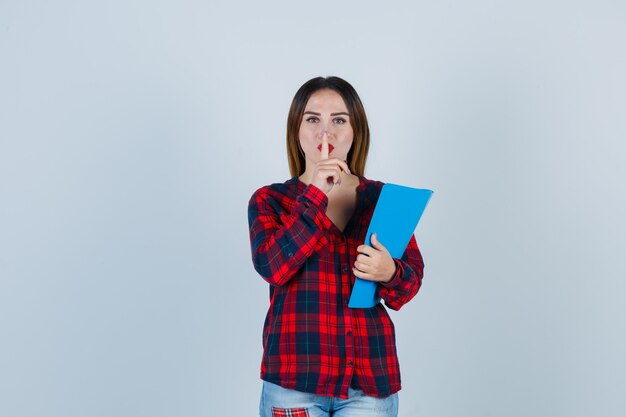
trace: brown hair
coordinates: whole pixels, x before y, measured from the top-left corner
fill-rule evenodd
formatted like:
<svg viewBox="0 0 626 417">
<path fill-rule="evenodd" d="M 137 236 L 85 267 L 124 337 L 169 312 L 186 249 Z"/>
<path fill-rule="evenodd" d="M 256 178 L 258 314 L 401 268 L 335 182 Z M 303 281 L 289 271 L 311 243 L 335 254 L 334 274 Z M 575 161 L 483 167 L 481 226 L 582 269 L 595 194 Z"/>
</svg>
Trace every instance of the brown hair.
<svg viewBox="0 0 626 417">
<path fill-rule="evenodd" d="M 308 81 L 299 88 L 294 97 L 289 111 L 287 123 L 287 148 L 289 167 L 292 177 L 298 176 L 304 173 L 306 167 L 304 154 L 299 141 L 299 132 L 305 107 L 311 95 L 319 90 L 328 89 L 335 91 L 341 96 L 348 109 L 349 118 L 354 135 L 353 142 L 347 158 L 348 166 L 353 174 L 363 176 L 370 142 L 370 132 L 364 108 L 356 91 L 347 81 L 335 76 L 317 77 Z"/>
</svg>

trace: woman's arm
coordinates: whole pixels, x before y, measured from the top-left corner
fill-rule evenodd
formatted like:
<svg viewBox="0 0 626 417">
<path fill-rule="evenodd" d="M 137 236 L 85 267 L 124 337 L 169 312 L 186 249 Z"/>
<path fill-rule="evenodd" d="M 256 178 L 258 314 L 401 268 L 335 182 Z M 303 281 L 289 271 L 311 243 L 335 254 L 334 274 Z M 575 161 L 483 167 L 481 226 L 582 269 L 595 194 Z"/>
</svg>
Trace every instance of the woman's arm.
<svg viewBox="0 0 626 417">
<path fill-rule="evenodd" d="M 263 188 L 254 193 L 249 202 L 248 213 L 252 259 L 255 270 L 271 285 L 280 286 L 288 282 L 313 252 L 316 244 L 330 226 L 330 220 L 325 214 L 328 203 L 328 196 L 314 185 L 308 185 L 299 197 L 293 210 L 288 216 L 280 216 L 280 206 L 274 196 L 270 195 L 267 188 Z"/>
<path fill-rule="evenodd" d="M 396 265 L 396 273 L 388 283 L 380 282 L 381 286 L 379 292 L 380 297 L 384 300 L 386 305 L 393 310 L 398 310 L 416 295 L 421 286 L 423 274 L 424 263 L 414 235 L 412 235 L 408 245 L 401 259 L 393 258 Z"/>
</svg>

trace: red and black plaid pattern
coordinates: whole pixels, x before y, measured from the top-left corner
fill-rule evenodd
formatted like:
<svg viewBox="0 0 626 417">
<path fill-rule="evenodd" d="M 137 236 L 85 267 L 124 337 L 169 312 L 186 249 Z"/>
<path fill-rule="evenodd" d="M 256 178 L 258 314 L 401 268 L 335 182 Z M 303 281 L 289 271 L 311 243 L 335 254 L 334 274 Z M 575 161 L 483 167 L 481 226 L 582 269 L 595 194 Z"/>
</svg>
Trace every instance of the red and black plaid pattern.
<svg viewBox="0 0 626 417">
<path fill-rule="evenodd" d="M 272 407 L 272 417 L 309 417 L 307 409 L 303 408 L 292 408 L 288 409 L 280 408 L 276 408 Z"/>
<path fill-rule="evenodd" d="M 306 185 L 295 177 L 287 181 L 263 187 L 256 191 L 249 201 L 248 212 L 252 257 L 255 270 L 270 284 L 270 304 L 263 328 L 263 357 L 261 367 L 261 378 L 286 388 L 322 395 L 347 398 L 351 380 L 355 374 L 361 389 L 369 396 L 385 397 L 398 391 L 401 387 L 393 324 L 385 307 L 380 303 L 370 309 L 351 309 L 347 305 L 355 277 L 352 270 L 357 254 L 356 248 L 363 243 L 383 183 L 360 177 L 355 213 L 342 232 L 325 215 L 329 197 L 314 185 Z M 421 285 L 423 273 L 423 260 L 413 235 L 402 257 L 394 260 L 398 271 L 390 282 L 379 286 L 379 295 L 389 308 L 397 310 L 414 297 Z"/>
</svg>

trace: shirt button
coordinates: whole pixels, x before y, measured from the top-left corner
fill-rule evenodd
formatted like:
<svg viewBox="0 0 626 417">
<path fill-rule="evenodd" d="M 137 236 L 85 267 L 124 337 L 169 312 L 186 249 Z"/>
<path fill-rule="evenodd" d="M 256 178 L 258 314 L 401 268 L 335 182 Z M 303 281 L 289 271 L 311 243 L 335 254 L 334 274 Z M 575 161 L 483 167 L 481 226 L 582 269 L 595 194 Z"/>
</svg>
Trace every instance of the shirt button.
<svg viewBox="0 0 626 417">
<path fill-rule="evenodd" d="M 346 334 L 348 336 L 352 336 L 352 331 L 350 330 L 348 330 Z"/>
<path fill-rule="evenodd" d="M 353 366 L 353 363 L 350 359 L 347 363 L 348 366 Z"/>
<path fill-rule="evenodd" d="M 343 272 L 346 273 L 348 272 L 348 267 L 346 266 L 343 267 Z"/>
<path fill-rule="evenodd" d="M 292 252 L 289 252 L 288 255 L 288 257 L 292 257 L 293 256 Z"/>
</svg>

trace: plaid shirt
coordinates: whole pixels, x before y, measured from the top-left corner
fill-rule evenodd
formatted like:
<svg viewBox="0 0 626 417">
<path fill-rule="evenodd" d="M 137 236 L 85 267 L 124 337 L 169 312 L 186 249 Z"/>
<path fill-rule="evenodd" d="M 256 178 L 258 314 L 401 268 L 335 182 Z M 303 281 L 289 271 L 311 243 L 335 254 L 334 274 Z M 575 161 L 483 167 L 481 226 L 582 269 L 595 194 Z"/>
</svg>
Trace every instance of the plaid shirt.
<svg viewBox="0 0 626 417">
<path fill-rule="evenodd" d="M 261 378 L 286 388 L 327 396 L 348 398 L 348 390 L 354 377 L 366 395 L 386 397 L 402 388 L 396 351 L 394 326 L 384 306 L 380 303 L 371 308 L 349 309 L 348 302 L 355 278 L 351 270 L 358 253 L 355 249 L 363 243 L 383 183 L 360 177 L 360 184 L 357 188 L 357 203 L 354 214 L 342 233 L 325 214 L 329 197 L 314 185 L 307 185 L 294 177 L 284 182 L 262 187 L 253 194 L 249 202 L 248 211 L 252 258 L 255 269 L 269 284 L 270 306 L 265 320 L 262 339 L 264 350 L 261 367 Z M 413 235 L 401 259 L 394 258 L 396 273 L 390 282 L 379 285 L 379 294 L 389 309 L 397 310 L 414 297 L 420 288 L 423 274 L 423 261 Z"/>
</svg>

